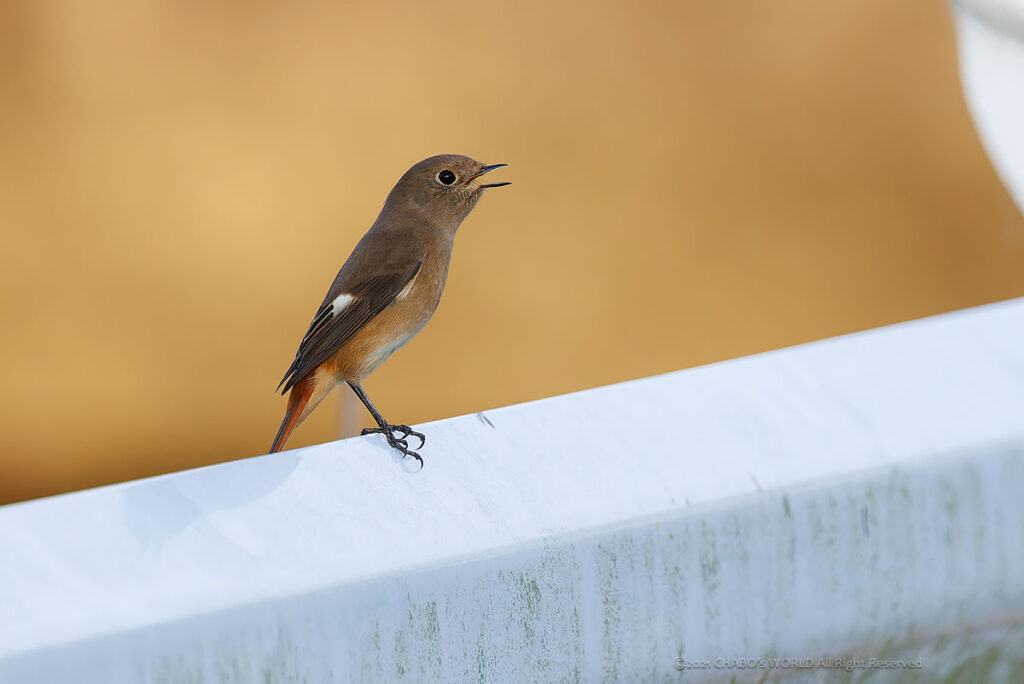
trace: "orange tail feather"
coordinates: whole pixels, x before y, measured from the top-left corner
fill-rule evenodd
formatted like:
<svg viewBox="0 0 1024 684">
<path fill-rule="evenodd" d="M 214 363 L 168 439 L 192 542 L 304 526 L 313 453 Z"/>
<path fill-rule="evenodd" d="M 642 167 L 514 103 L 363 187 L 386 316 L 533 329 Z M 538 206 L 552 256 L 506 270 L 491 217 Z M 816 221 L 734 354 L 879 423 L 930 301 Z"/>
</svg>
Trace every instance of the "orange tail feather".
<svg viewBox="0 0 1024 684">
<path fill-rule="evenodd" d="M 316 383 L 312 373 L 294 385 L 290 391 L 286 413 L 270 449 L 269 453 L 279 452 L 283 448 L 289 437 L 302 418 L 303 412 L 313 393 Z"/>
</svg>

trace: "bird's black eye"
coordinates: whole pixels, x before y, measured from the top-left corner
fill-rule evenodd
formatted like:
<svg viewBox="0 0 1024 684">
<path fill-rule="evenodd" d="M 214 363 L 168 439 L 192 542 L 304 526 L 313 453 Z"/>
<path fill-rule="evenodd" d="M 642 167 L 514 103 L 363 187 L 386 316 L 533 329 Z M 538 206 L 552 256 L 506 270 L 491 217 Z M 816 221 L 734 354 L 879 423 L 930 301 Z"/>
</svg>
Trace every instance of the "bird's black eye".
<svg viewBox="0 0 1024 684">
<path fill-rule="evenodd" d="M 444 185 L 449 186 L 453 184 L 457 179 L 456 174 L 450 170 L 445 169 L 438 173 L 437 180 Z"/>
</svg>

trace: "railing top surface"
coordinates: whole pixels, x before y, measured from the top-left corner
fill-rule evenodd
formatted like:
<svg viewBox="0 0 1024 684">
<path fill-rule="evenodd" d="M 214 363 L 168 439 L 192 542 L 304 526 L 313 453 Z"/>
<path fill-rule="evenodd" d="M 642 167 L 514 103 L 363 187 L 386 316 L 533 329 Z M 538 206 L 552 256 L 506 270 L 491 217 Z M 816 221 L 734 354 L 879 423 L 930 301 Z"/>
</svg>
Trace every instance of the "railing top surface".
<svg viewBox="0 0 1024 684">
<path fill-rule="evenodd" d="M 923 456 L 1020 438 L 1024 432 L 1024 300 L 1015 300 L 702 367 L 428 424 L 424 470 L 398 460 L 378 436 L 357 438 L 0 508 L 0 607 L 0 655 L 359 580 L 493 554 L 710 505 L 727 505 L 732 498 L 877 468 L 890 468 Z"/>
</svg>

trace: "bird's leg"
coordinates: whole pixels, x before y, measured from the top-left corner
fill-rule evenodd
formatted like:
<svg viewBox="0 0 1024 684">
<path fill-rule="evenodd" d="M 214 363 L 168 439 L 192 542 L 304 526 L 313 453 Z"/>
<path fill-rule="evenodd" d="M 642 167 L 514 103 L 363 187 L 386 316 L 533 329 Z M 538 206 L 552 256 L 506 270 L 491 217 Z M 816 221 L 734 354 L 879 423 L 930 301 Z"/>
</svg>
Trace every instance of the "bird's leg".
<svg viewBox="0 0 1024 684">
<path fill-rule="evenodd" d="M 425 437 L 422 433 L 412 430 L 408 425 L 393 425 L 388 423 L 374 406 L 365 392 L 358 383 L 348 383 L 355 393 L 370 412 L 377 424 L 378 428 L 366 428 L 361 431 L 362 435 L 378 433 L 384 435 L 389 445 L 399 451 L 404 455 L 414 457 L 422 467 L 423 461 L 419 454 L 408 446 L 407 437 L 412 436 L 418 437 L 421 442 L 418 448 L 422 448 L 425 443 Z"/>
</svg>

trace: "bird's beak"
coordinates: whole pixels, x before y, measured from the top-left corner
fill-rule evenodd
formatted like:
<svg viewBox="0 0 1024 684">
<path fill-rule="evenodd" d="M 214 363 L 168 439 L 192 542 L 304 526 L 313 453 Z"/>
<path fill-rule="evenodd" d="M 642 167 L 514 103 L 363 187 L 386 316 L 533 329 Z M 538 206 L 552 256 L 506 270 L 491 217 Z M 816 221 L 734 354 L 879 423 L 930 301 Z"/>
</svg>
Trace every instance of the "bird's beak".
<svg viewBox="0 0 1024 684">
<path fill-rule="evenodd" d="M 500 163 L 498 164 L 485 165 L 481 167 L 481 169 L 471 180 L 475 180 L 481 176 L 494 170 L 507 166 L 508 164 Z M 499 183 L 483 184 L 479 186 L 482 189 L 505 186 L 510 184 L 510 182 L 497 182 Z"/>
</svg>

